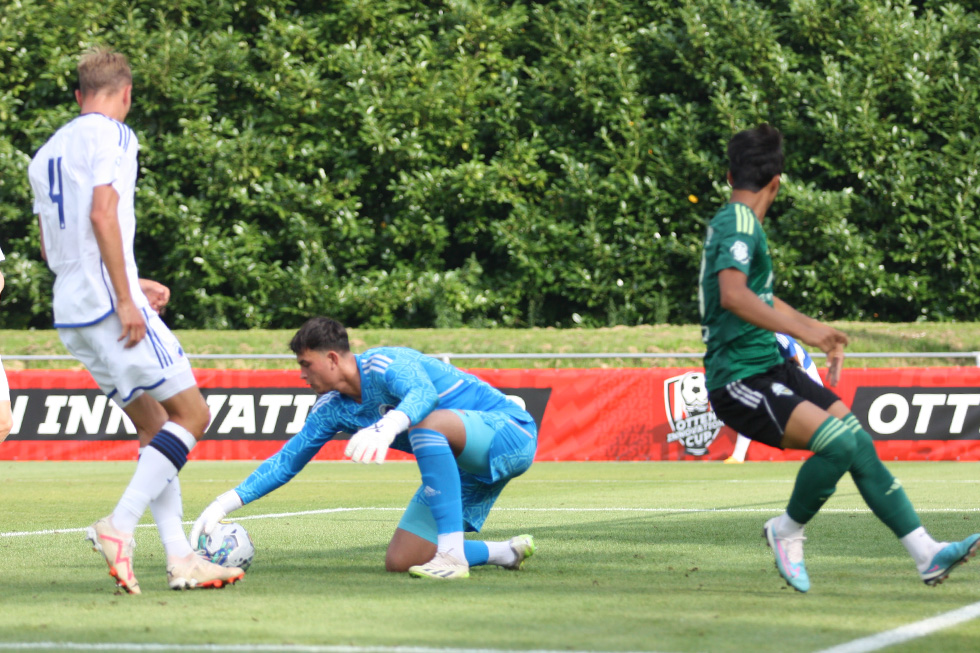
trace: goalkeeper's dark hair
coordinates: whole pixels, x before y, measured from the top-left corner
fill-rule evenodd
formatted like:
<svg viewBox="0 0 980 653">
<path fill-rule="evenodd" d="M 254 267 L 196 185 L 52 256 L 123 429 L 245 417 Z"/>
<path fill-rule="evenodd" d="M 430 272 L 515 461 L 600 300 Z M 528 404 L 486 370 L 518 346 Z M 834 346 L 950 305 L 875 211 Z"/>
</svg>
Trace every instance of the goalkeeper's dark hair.
<svg viewBox="0 0 980 653">
<path fill-rule="evenodd" d="M 344 326 L 335 320 L 325 317 L 313 317 L 305 322 L 293 337 L 290 343 L 291 350 L 298 355 L 305 350 L 318 351 L 329 351 L 346 352 L 350 351 L 348 334 Z"/>
<path fill-rule="evenodd" d="M 734 189 L 758 192 L 776 176 L 782 174 L 784 165 L 784 156 L 782 148 L 783 137 L 780 131 L 771 125 L 764 123 L 755 128 L 738 132 L 728 143 L 727 152 L 729 160 L 729 169 L 732 176 L 732 185 Z"/>
</svg>

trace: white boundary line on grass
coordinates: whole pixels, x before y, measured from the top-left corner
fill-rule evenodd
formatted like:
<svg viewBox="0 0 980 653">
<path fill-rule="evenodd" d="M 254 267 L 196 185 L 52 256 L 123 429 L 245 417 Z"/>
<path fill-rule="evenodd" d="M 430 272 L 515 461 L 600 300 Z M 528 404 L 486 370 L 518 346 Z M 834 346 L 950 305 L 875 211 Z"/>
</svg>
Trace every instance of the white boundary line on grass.
<svg viewBox="0 0 980 653">
<path fill-rule="evenodd" d="M 0 642 L 0 650 L 56 650 L 162 652 L 162 651 L 224 653 L 571 653 L 567 650 L 515 649 L 438 648 L 434 647 L 324 645 L 278 645 L 222 644 L 180 645 L 176 644 L 132 643 L 20 642 L 6 643 Z M 617 653 L 657 653 L 655 650 L 644 652 L 614 652 Z M 573 653 L 607 653 L 596 651 L 577 651 Z"/>
<path fill-rule="evenodd" d="M 625 507 L 565 508 L 498 508 L 493 511 L 506 512 L 584 512 L 637 513 L 745 513 L 778 514 L 779 508 L 631 508 Z M 342 507 L 337 508 L 265 514 L 234 516 L 234 520 L 241 521 L 274 518 L 280 518 L 360 511 L 380 511 L 403 512 L 405 507 Z M 0 538 L 4 538 L 76 533 L 86 532 L 87 528 L 76 528 L 52 529 L 33 531 L 0 532 Z M 980 508 L 936 508 L 915 510 L 920 514 L 959 513 L 971 513 L 980 512 Z M 867 508 L 822 508 L 820 513 L 871 514 Z M 155 524 L 140 524 L 136 528 L 152 528 Z M 193 521 L 183 521 L 184 525 L 193 524 Z"/>
<path fill-rule="evenodd" d="M 172 651 L 189 653 L 199 651 L 210 653 L 542 653 L 569 653 L 565 651 L 554 651 L 543 649 L 533 649 L 520 652 L 506 649 L 447 648 L 423 647 L 271 645 L 221 644 L 184 645 L 121 643 L 29 642 L 0 642 L 0 650 L 52 650 L 161 652 Z M 936 616 L 819 651 L 818 653 L 872 653 L 891 646 L 917 639 L 980 617 L 980 601 Z M 601 653 L 594 650 L 580 653 Z"/>
<path fill-rule="evenodd" d="M 891 646 L 929 635 L 940 630 L 955 626 L 980 617 L 980 602 L 916 622 L 819 651 L 818 653 L 870 653 Z"/>
</svg>

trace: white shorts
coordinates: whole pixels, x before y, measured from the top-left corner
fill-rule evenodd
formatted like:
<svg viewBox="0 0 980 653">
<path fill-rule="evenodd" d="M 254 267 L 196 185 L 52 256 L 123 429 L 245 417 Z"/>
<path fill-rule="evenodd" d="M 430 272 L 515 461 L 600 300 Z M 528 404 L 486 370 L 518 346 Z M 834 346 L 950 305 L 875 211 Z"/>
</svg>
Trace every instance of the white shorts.
<svg viewBox="0 0 980 653">
<path fill-rule="evenodd" d="M 0 360 L 0 401 L 10 401 L 9 383 L 2 365 L 2 360 Z"/>
<path fill-rule="evenodd" d="M 188 360 L 176 337 L 152 309 L 142 308 L 147 327 L 146 336 L 133 348 L 125 348 L 125 340 L 119 340 L 122 329 L 117 313 L 113 313 L 94 325 L 58 329 L 59 336 L 70 353 L 86 366 L 103 392 L 120 406 L 124 407 L 145 392 L 158 401 L 165 400 L 188 388 L 197 386 Z"/>
</svg>

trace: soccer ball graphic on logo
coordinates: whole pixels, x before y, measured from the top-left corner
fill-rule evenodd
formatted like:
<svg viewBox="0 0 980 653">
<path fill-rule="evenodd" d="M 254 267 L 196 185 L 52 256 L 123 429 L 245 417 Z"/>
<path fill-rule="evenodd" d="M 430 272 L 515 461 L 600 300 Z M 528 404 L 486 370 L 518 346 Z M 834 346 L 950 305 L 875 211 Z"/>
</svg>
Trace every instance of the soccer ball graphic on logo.
<svg viewBox="0 0 980 653">
<path fill-rule="evenodd" d="M 682 399 L 690 414 L 699 414 L 707 411 L 709 403 L 704 373 L 691 372 L 684 375 L 680 382 L 680 394 Z"/>
<path fill-rule="evenodd" d="M 255 555 L 255 548 L 248 533 L 242 525 L 236 522 L 220 521 L 209 535 L 201 534 L 198 544 L 198 554 L 215 564 L 227 567 L 237 567 L 247 571 Z"/>
</svg>

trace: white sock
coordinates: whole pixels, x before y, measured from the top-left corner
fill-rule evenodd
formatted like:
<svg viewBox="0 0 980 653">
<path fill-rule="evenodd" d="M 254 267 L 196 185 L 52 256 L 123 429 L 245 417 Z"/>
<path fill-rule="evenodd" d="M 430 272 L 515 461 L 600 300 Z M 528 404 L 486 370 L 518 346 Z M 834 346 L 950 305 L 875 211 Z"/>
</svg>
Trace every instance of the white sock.
<svg viewBox="0 0 980 653">
<path fill-rule="evenodd" d="M 198 440 L 185 428 L 171 421 L 167 421 L 160 430 L 169 432 L 180 440 L 186 447 L 189 452 L 193 450 Z"/>
<path fill-rule="evenodd" d="M 112 514 L 112 522 L 115 528 L 125 533 L 132 533 L 150 502 L 160 494 L 171 479 L 176 477 L 177 469 L 169 459 L 156 449 L 148 446 L 143 451 L 139 459 L 135 473 Z"/>
<path fill-rule="evenodd" d="M 751 439 L 741 434 L 737 434 L 737 438 L 733 452 L 731 456 L 733 458 L 740 461 L 744 461 L 746 457 L 748 448 L 752 441 Z"/>
<path fill-rule="evenodd" d="M 517 559 L 517 554 L 511 547 L 509 541 L 501 542 L 493 542 L 488 541 L 484 542 L 487 546 L 490 554 L 486 563 L 501 566 L 513 565 Z"/>
<path fill-rule="evenodd" d="M 438 552 L 447 553 L 462 561 L 466 560 L 464 549 L 464 538 L 462 530 L 453 533 L 439 534 L 437 537 L 437 548 Z"/>
<path fill-rule="evenodd" d="M 934 557 L 947 543 L 943 542 L 936 542 L 927 532 L 924 528 L 920 526 L 907 535 L 899 539 L 900 540 L 914 560 L 917 568 L 921 572 L 926 570 Z"/>
<path fill-rule="evenodd" d="M 774 525 L 777 536 L 782 538 L 802 536 L 805 525 L 795 521 L 785 511 L 777 520 Z"/>
<path fill-rule="evenodd" d="M 166 554 L 169 558 L 178 557 L 183 558 L 192 553 L 192 549 L 188 541 L 182 525 L 183 511 L 179 477 L 174 477 L 157 498 L 150 502 L 149 506 L 153 515 Z"/>
</svg>

